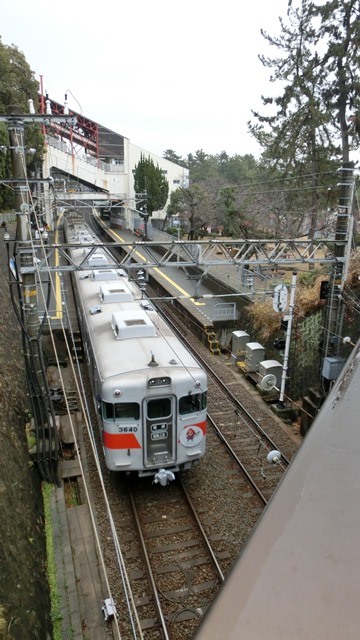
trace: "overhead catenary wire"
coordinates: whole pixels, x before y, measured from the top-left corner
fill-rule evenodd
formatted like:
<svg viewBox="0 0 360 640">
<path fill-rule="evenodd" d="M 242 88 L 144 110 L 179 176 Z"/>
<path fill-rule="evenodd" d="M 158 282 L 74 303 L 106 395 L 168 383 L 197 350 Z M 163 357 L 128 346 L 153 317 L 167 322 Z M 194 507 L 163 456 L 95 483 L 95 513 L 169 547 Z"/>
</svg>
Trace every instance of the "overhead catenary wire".
<svg viewBox="0 0 360 640">
<path fill-rule="evenodd" d="M 49 332 L 51 339 L 62 389 L 72 431 L 77 455 L 79 460 L 80 470 L 83 480 L 95 537 L 108 589 L 111 596 L 111 591 L 107 576 L 106 568 L 96 527 L 95 517 L 91 505 L 87 484 L 78 449 L 76 434 L 72 419 L 64 382 L 58 357 L 54 336 L 50 321 L 49 326 Z M 125 598 L 127 600 L 133 632 L 135 638 L 142 638 L 142 633 L 135 606 L 119 543 L 115 536 L 114 543 L 119 567 L 123 582 Z M 36 255 L 36 251 L 43 250 L 44 260 L 48 268 L 49 278 L 53 293 L 55 296 L 55 290 L 50 268 L 46 256 L 45 245 L 42 238 L 38 221 L 35 215 L 35 226 L 39 234 L 39 243 L 34 244 L 29 221 L 29 228 L 30 242 L 34 256 Z M 82 378 L 77 376 L 73 367 L 73 373 L 75 382 L 82 407 L 85 422 L 87 427 L 91 442 L 93 442 L 91 423 L 89 417 L 89 411 L 85 399 L 85 393 L 79 382 Z M 108 515 L 111 529 L 114 535 L 115 530 L 107 497 L 101 473 L 97 452 L 95 447 L 94 453 L 95 461 L 97 458 L 97 466 L 102 488 L 107 506 Z M 49 317 L 49 311 L 47 302 L 48 298 L 44 293 L 44 288 L 40 272 L 35 261 L 34 267 L 38 277 L 38 288 L 42 295 L 44 307 L 44 317 Z M 67 340 L 65 328 L 61 317 L 60 321 L 62 330 L 66 344 L 67 351 L 72 368 L 71 350 Z M 115 622 L 118 632 L 118 636 L 120 639 L 120 633 L 117 620 L 115 616 Z M 137 632 L 132 621 L 136 620 Z M 30 194 L 30 201 L 33 207 L 32 197 Z M 23 199 L 25 201 L 25 195 Z"/>
<path fill-rule="evenodd" d="M 38 275 L 40 280 L 40 274 L 38 270 Z M 44 304 L 45 308 L 47 308 L 45 304 L 45 301 Z M 79 396 L 82 398 L 82 395 Z M 47 312 L 48 314 L 48 311 Z M 45 315 L 44 316 L 45 318 Z"/>
</svg>

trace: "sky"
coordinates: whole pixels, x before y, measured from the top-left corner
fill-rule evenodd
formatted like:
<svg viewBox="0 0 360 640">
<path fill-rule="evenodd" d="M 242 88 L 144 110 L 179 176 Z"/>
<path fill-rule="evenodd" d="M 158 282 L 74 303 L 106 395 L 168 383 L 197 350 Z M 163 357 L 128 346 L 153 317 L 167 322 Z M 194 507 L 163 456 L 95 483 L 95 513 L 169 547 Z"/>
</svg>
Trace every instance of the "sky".
<svg viewBox="0 0 360 640">
<path fill-rule="evenodd" d="M 288 0 L 258 0 L 254 4 L 248 0 L 182 0 L 176 4 L 173 0 L 105 0 L 96 3 L 89 0 L 63 0 L 56 4 L 49 0 L 19 0 L 2 4 L 0 34 L 3 45 L 15 44 L 24 54 L 37 79 L 42 78 L 44 91 L 53 99 L 63 104 L 66 92 L 70 108 L 130 139 L 132 143 L 161 156 L 169 148 L 184 157 L 201 149 L 210 155 L 226 151 L 230 156 L 252 154 L 259 158 L 260 148 L 248 131 L 247 122 L 252 119 L 251 109 L 262 109 L 261 95 L 271 95 L 277 89 L 269 82 L 270 70 L 263 68 L 257 54 L 274 55 L 278 52 L 269 46 L 260 33 L 261 28 L 273 36 L 280 34 L 279 15 L 285 18 Z"/>
</svg>

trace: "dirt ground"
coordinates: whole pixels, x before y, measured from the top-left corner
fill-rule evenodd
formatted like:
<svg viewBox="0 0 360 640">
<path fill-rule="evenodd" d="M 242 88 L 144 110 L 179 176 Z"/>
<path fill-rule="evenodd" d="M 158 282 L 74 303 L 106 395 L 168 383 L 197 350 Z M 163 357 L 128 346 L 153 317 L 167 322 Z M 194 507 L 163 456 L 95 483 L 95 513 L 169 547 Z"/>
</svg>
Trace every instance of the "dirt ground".
<svg viewBox="0 0 360 640">
<path fill-rule="evenodd" d="M 51 629 L 48 586 L 47 581 L 43 509 L 40 478 L 28 455 L 25 431 L 25 424 L 28 419 L 28 404 L 20 330 L 10 299 L 8 281 L 8 261 L 3 238 L 3 229 L 0 229 L 0 294 L 1 298 L 0 327 L 0 364 L 1 368 L 0 381 L 0 528 L 0 638 L 11 640 L 46 640 L 51 638 Z M 9 228 L 12 239 L 14 236 L 14 228 Z M 6 630 L 1 631 L 2 625 Z"/>
</svg>

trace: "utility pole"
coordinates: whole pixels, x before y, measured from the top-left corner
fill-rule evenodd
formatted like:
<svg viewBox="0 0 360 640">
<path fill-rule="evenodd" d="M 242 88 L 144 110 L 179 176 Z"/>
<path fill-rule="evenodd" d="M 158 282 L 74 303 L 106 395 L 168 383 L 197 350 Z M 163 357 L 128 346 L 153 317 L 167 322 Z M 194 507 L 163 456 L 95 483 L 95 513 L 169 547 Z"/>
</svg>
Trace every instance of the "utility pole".
<svg viewBox="0 0 360 640">
<path fill-rule="evenodd" d="M 16 220 L 16 230 L 13 259 L 15 267 L 14 273 L 19 294 L 19 309 L 22 328 L 26 374 L 36 435 L 36 445 L 35 460 L 42 478 L 49 482 L 59 483 L 57 467 L 59 455 L 58 437 L 54 412 L 47 382 L 43 359 L 40 322 L 38 308 L 35 254 L 31 233 L 30 202 L 30 192 L 26 169 L 26 153 L 24 143 L 24 126 L 25 122 L 49 123 L 51 119 L 73 121 L 72 117 L 44 116 L 21 114 L 20 109 L 13 105 L 10 115 L 0 115 L 0 121 L 5 122 L 8 128 L 13 178 L 6 180 L 14 184 Z M 35 180 L 39 185 L 42 180 Z"/>
<path fill-rule="evenodd" d="M 340 181 L 338 185 L 340 187 L 338 209 L 336 223 L 334 247 L 334 254 L 337 259 L 333 266 L 329 282 L 329 291 L 327 302 L 326 316 L 323 341 L 324 348 L 323 352 L 322 375 L 325 381 L 334 379 L 331 374 L 329 378 L 329 358 L 333 359 L 330 364 L 334 366 L 334 376 L 337 369 L 337 359 L 340 368 L 342 360 L 339 356 L 340 339 L 342 332 L 344 312 L 344 307 L 342 297 L 342 291 L 346 280 L 353 233 L 353 219 L 352 210 L 354 187 L 353 162 L 343 163 L 340 174 Z"/>
<path fill-rule="evenodd" d="M 147 211 L 147 202 L 145 202 L 142 206 L 140 211 L 139 212 L 140 217 L 143 218 L 144 222 L 144 238 L 143 236 L 144 241 L 148 241 L 148 223 L 149 215 Z"/>
<path fill-rule="evenodd" d="M 12 107 L 12 114 L 7 120 L 14 185 L 15 210 L 17 215 L 16 222 L 16 239 L 20 261 L 22 300 L 22 309 L 24 316 L 26 331 L 29 339 L 28 344 L 30 349 L 31 342 L 36 339 L 39 323 L 36 285 L 34 267 L 34 253 L 31 245 L 30 202 L 29 186 L 26 181 L 26 162 L 24 140 L 24 126 L 22 117 L 14 114 L 16 108 Z M 38 372 L 38 355 L 34 350 L 33 357 L 33 365 Z M 24 357 L 29 359 L 30 355 L 27 350 Z"/>
<path fill-rule="evenodd" d="M 143 240 L 148 241 L 147 225 L 148 225 L 149 214 L 147 210 L 147 201 L 148 197 L 146 189 L 143 193 L 135 193 L 135 205 L 141 203 L 145 203 L 140 206 L 138 210 L 139 215 L 144 221 L 144 229 Z"/>
<path fill-rule="evenodd" d="M 287 323 L 286 336 L 285 348 L 283 364 L 281 383 L 279 402 L 279 406 L 284 404 L 285 390 L 287 378 L 288 370 L 290 349 L 291 345 L 291 341 L 292 327 L 294 315 L 295 295 L 296 290 L 297 272 L 293 272 L 292 277 L 292 282 L 291 284 L 290 295 L 289 314 Z"/>
</svg>

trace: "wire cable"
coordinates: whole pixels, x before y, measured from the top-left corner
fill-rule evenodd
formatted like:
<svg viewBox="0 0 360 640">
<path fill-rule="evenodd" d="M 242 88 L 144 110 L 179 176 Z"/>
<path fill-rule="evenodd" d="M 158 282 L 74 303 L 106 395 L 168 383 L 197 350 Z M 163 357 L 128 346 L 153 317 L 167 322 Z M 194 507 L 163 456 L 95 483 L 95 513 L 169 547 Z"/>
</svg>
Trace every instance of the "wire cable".
<svg viewBox="0 0 360 640">
<path fill-rule="evenodd" d="M 71 427 L 73 433 L 74 441 L 89 507 L 97 545 L 103 568 L 105 578 L 109 592 L 111 593 L 110 587 L 96 527 L 95 518 L 92 508 L 84 472 L 82 467 L 81 460 L 77 446 L 77 440 L 69 406 L 64 381 L 62 375 L 52 328 L 49 321 L 49 331 L 56 360 L 57 366 Z M 119 566 L 123 581 L 124 587 L 124 591 L 130 613 L 130 607 L 129 602 L 132 602 L 133 613 L 130 617 L 132 621 L 135 617 L 140 632 L 140 636 L 134 635 L 134 637 L 142 637 L 141 632 L 140 623 L 137 617 L 137 613 L 125 567 L 120 546 L 117 539 L 114 540 Z M 34 256 L 40 248 L 43 253 L 43 260 L 46 264 L 54 297 L 56 294 L 53 281 L 51 277 L 51 272 L 46 253 L 37 216 L 35 216 L 35 226 L 39 236 L 40 246 L 34 244 L 29 221 L 28 222 L 28 229 L 32 251 Z M 91 434 L 91 430 L 89 416 L 89 412 L 84 403 L 85 394 L 78 384 L 78 379 L 73 368 L 73 373 L 82 407 L 89 434 Z M 44 295 L 43 284 L 39 267 L 37 262 L 34 263 L 35 271 L 38 277 L 38 288 L 42 295 L 44 307 L 44 315 L 49 318 L 49 312 L 47 304 L 48 296 Z M 106 502 L 109 515 L 111 530 L 115 530 L 100 469 L 98 457 L 96 452 L 95 457 L 100 475 L 102 487 Z M 65 328 L 61 317 L 61 326 L 66 342 L 67 350 L 71 364 L 71 351 L 67 342 Z M 115 616 L 115 622 L 120 639 L 120 632 L 117 620 Z M 27 182 L 27 187 L 30 194 L 29 184 Z M 25 204 L 25 195 L 22 200 Z M 32 196 L 30 200 L 33 206 Z M 129 593 L 131 594 L 130 600 Z"/>
</svg>

